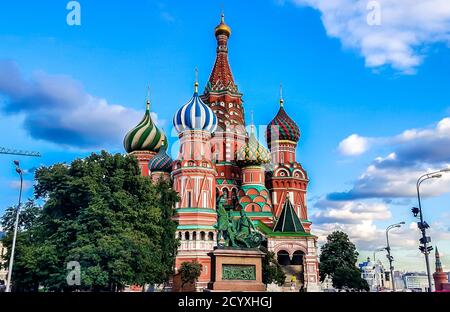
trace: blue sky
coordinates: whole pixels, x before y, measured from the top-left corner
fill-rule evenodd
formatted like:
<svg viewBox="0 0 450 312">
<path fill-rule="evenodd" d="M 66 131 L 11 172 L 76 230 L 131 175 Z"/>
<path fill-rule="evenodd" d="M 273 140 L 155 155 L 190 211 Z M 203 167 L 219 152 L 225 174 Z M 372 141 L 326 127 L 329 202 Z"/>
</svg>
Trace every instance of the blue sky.
<svg viewBox="0 0 450 312">
<path fill-rule="evenodd" d="M 20 157 L 22 167 L 30 172 L 26 174 L 27 195 L 31 196 L 32 168 L 74 159 L 102 149 L 123 153 L 122 139 L 126 131 L 136 124 L 143 114 L 148 83 L 151 87 L 152 110 L 159 124 L 170 135 L 172 114 L 191 96 L 195 66 L 199 68 L 200 86 L 204 86 L 214 63 L 216 42 L 212 30 L 218 24 L 223 3 L 227 23 L 233 28 L 229 44 L 230 61 L 235 80 L 244 96 L 247 118 L 253 109 L 255 124 L 266 125 L 278 111 L 279 83 L 282 82 L 286 110 L 299 125 L 302 135 L 297 151 L 298 159 L 310 175 L 309 209 L 314 231 L 323 239 L 332 229 L 343 229 L 351 235 L 364 259 L 384 243 L 384 229 L 390 224 L 405 220 L 407 226 L 391 232 L 397 269 L 424 270 L 423 259 L 417 249 L 419 233 L 409 210 L 415 204 L 414 181 L 421 173 L 450 166 L 450 102 L 448 90 L 450 66 L 450 4 L 439 0 L 381 0 L 381 25 L 369 26 L 366 21 L 367 1 L 358 0 L 328 1 L 299 0 L 235 1 L 135 1 L 121 3 L 112 1 L 81 1 L 81 26 L 69 26 L 66 22 L 68 1 L 42 0 L 1 3 L 0 11 L 0 146 L 39 151 L 44 156 L 39 159 Z M 425 217 L 432 226 L 433 245 L 438 244 L 445 265 L 450 269 L 450 176 L 423 185 Z M 18 157 L 0 155 L 0 212 L 17 201 L 17 177 L 11 162 Z"/>
</svg>

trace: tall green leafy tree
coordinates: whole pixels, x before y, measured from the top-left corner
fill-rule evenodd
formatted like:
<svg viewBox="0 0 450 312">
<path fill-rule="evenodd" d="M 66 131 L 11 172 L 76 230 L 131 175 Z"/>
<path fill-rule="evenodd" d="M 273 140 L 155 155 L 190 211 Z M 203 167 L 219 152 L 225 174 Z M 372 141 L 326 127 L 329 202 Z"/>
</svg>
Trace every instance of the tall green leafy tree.
<svg viewBox="0 0 450 312">
<path fill-rule="evenodd" d="M 137 161 L 133 156 L 111 155 L 104 151 L 99 154 L 93 154 L 84 159 L 78 159 L 69 164 L 56 164 L 52 166 L 39 168 L 36 173 L 35 197 L 46 201 L 34 225 L 23 229 L 22 234 L 29 233 L 33 239 L 33 244 L 22 243 L 22 248 L 30 248 L 29 255 L 41 253 L 39 257 L 40 264 L 30 263 L 21 267 L 22 253 L 17 253 L 18 263 L 13 272 L 15 285 L 20 285 L 19 272 L 40 272 L 36 277 L 39 285 L 54 291 L 68 291 L 76 289 L 98 291 L 118 291 L 128 284 L 160 284 L 167 280 L 172 271 L 178 242 L 175 237 L 176 223 L 172 220 L 174 203 L 179 199 L 177 194 L 166 181 L 152 183 L 150 178 L 141 176 Z M 68 270 L 67 264 L 76 260 L 80 265 L 81 285 L 69 285 L 67 281 Z"/>
<path fill-rule="evenodd" d="M 354 244 L 350 240 L 347 234 L 341 231 L 336 231 L 327 236 L 327 241 L 321 248 L 319 272 L 320 270 L 320 280 L 324 281 L 327 276 L 331 277 L 333 282 L 333 286 L 339 289 L 370 290 L 366 280 L 362 279 L 360 271 L 356 266 L 356 263 L 359 255 Z"/>
</svg>

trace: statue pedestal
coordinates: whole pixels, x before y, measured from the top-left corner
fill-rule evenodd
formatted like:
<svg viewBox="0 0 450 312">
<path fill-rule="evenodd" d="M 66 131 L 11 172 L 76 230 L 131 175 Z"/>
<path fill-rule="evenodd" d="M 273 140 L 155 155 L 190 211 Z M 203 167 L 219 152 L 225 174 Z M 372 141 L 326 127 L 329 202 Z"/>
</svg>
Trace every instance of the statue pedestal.
<svg viewBox="0 0 450 312">
<path fill-rule="evenodd" d="M 250 248 L 221 247 L 217 247 L 214 251 L 210 253 L 212 260 L 211 282 L 209 283 L 208 288 L 213 291 L 265 291 L 266 288 L 262 281 L 262 258 L 266 255 L 257 248 L 248 249 Z"/>
</svg>

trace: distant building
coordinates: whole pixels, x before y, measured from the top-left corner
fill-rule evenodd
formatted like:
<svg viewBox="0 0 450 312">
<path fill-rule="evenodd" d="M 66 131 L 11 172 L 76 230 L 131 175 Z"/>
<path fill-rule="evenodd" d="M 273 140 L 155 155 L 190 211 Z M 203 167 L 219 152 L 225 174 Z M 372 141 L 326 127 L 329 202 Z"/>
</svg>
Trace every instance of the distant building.
<svg viewBox="0 0 450 312">
<path fill-rule="evenodd" d="M 3 267 L 6 262 L 6 259 L 5 259 L 7 251 L 6 247 L 3 246 L 2 241 L 5 235 L 4 232 L 0 232 L 0 264 L 2 265 L 0 269 L 0 286 L 2 283 L 6 283 L 7 275 L 7 270 L 4 268 Z"/>
<path fill-rule="evenodd" d="M 405 284 L 403 279 L 403 275 L 404 273 L 400 271 L 394 271 L 394 275 L 395 287 L 397 291 L 404 290 L 405 288 Z"/>
<path fill-rule="evenodd" d="M 370 291 L 375 292 L 382 290 L 386 287 L 386 279 L 385 270 L 380 260 L 374 263 L 367 257 L 367 261 L 359 264 L 361 271 L 361 277 L 366 280 L 370 287 Z"/>
<path fill-rule="evenodd" d="M 436 248 L 435 255 L 435 272 L 433 275 L 434 282 L 435 286 L 435 291 L 438 292 L 444 291 L 446 292 L 450 292 L 450 290 L 449 273 L 444 273 L 438 250 L 437 246 Z"/>
<path fill-rule="evenodd" d="M 403 280 L 405 284 L 405 288 L 412 291 L 421 292 L 427 292 L 429 287 L 428 280 L 426 273 L 408 272 L 403 275 Z"/>
</svg>

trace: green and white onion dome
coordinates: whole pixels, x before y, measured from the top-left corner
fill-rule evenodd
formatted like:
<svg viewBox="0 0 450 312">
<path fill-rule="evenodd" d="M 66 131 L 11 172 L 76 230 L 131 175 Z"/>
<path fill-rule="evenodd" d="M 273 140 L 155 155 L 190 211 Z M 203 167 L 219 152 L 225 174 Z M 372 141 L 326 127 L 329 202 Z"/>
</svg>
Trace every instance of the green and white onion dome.
<svg viewBox="0 0 450 312">
<path fill-rule="evenodd" d="M 127 153 L 131 153 L 137 151 L 158 152 L 162 145 L 164 141 L 167 141 L 166 137 L 163 131 L 158 128 L 153 121 L 150 112 L 150 103 L 148 100 L 144 117 L 137 126 L 136 126 L 127 133 L 124 139 L 124 147 Z"/>
</svg>

